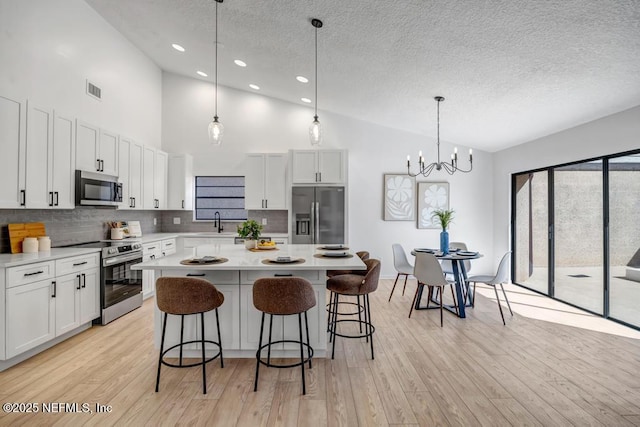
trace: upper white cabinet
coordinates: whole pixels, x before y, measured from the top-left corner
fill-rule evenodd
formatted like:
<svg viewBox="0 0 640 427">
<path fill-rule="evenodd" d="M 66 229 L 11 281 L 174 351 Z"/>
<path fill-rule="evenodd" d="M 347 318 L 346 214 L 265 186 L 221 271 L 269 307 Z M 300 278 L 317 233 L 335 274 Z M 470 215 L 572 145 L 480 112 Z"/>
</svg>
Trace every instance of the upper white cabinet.
<svg viewBox="0 0 640 427">
<path fill-rule="evenodd" d="M 0 208 L 14 209 L 25 205 L 25 176 L 26 160 L 25 151 L 26 147 L 25 130 L 26 119 L 25 102 L 5 97 L 0 95 L 0 140 L 2 151 L 0 158 L 0 170 L 2 170 L 2 185 L 0 185 Z"/>
<path fill-rule="evenodd" d="M 166 193 L 167 179 L 168 153 L 145 146 L 143 150 L 143 177 L 142 181 L 143 187 L 143 209 L 166 209 L 167 201 Z"/>
<path fill-rule="evenodd" d="M 168 199 L 167 208 L 170 210 L 193 210 L 193 205 L 194 178 L 193 173 L 193 159 L 191 155 L 185 154 L 170 154 L 168 162 Z"/>
<path fill-rule="evenodd" d="M 90 171 L 100 172 L 114 176 L 118 176 L 118 136 L 115 134 L 78 120 L 76 128 L 76 169 Z"/>
<path fill-rule="evenodd" d="M 278 153 L 270 153 L 266 154 L 248 154 L 246 158 L 245 185 L 245 208 L 255 210 L 278 209 L 282 210 L 286 209 L 286 177 L 287 155 Z"/>
<path fill-rule="evenodd" d="M 291 150 L 292 164 L 292 184 L 341 184 L 345 183 L 346 179 L 347 152 L 344 150 Z"/>
<path fill-rule="evenodd" d="M 123 186 L 123 201 L 119 208 L 122 209 L 142 209 L 142 172 L 143 166 L 142 162 L 143 150 L 143 146 L 128 138 L 120 136 L 118 152 L 118 158 L 119 172 L 118 177 Z"/>
<path fill-rule="evenodd" d="M 73 171 L 75 142 L 74 119 L 55 113 L 49 109 L 37 106 L 30 102 L 28 103 L 27 124 L 26 165 L 24 200 L 26 208 L 36 209 L 59 208 L 73 209 L 75 205 L 74 196 L 74 176 Z"/>
</svg>

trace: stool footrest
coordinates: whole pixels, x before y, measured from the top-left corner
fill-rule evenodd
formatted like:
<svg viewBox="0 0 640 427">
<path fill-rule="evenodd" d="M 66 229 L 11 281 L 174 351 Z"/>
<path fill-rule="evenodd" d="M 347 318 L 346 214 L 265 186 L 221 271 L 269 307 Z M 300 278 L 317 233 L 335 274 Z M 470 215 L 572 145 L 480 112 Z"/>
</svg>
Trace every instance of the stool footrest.
<svg viewBox="0 0 640 427">
<path fill-rule="evenodd" d="M 356 302 L 344 301 L 339 301 L 338 305 L 341 306 L 339 305 L 345 304 L 358 306 L 358 310 L 357 311 L 345 313 L 341 312 L 337 313 L 340 315 L 356 315 L 364 312 L 364 307 L 360 304 Z M 334 303 L 330 302 L 326 304 L 326 309 L 327 313 L 332 311 L 333 304 Z"/>
<path fill-rule="evenodd" d="M 164 359 L 167 353 L 172 350 L 183 346 L 189 344 L 200 344 L 204 341 L 200 340 L 193 340 L 182 343 L 177 344 L 163 351 L 161 357 L 161 363 L 166 366 L 178 368 L 187 368 L 196 366 L 200 366 L 204 364 L 208 363 L 220 357 L 221 353 L 221 347 L 220 343 L 214 341 L 206 340 L 203 342 L 206 343 L 213 344 L 217 346 L 218 352 L 213 356 L 202 361 L 196 363 L 186 364 L 175 364 L 165 361 Z"/>
<path fill-rule="evenodd" d="M 375 327 L 369 322 L 364 321 L 360 320 L 350 319 L 335 320 L 336 324 L 343 322 L 348 323 L 355 323 L 368 326 L 371 332 L 358 335 L 349 335 L 338 333 L 336 328 L 334 335 L 346 338 L 362 338 L 371 337 L 375 331 Z"/>
<path fill-rule="evenodd" d="M 267 362 L 263 361 L 261 357 L 261 351 L 271 346 L 276 344 L 287 343 L 291 343 L 295 344 L 300 345 L 300 341 L 290 340 L 279 340 L 269 343 L 265 344 L 257 350 L 256 354 L 256 358 L 259 363 L 265 366 L 277 368 L 287 368 L 299 366 L 312 360 L 313 356 L 313 348 L 308 344 L 303 342 L 302 345 L 307 348 L 308 354 L 309 356 L 305 359 L 296 363 L 283 365 L 281 363 L 280 365 Z"/>
</svg>

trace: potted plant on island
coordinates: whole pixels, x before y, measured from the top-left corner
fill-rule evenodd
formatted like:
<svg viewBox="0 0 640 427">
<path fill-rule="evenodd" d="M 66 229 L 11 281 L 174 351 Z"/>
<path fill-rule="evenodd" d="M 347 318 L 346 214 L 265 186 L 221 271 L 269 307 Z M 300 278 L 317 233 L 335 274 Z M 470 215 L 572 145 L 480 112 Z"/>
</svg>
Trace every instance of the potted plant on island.
<svg viewBox="0 0 640 427">
<path fill-rule="evenodd" d="M 441 252 L 445 255 L 449 253 L 449 235 L 447 229 L 453 221 L 454 217 L 454 210 L 448 209 L 438 209 L 433 212 L 432 218 L 437 218 L 437 220 L 440 224 L 442 228 L 442 232 L 440 234 L 440 248 Z"/>
<path fill-rule="evenodd" d="M 237 226 L 237 231 L 239 236 L 245 239 L 245 246 L 247 249 L 251 249 L 255 248 L 258 240 L 263 229 L 263 226 L 254 220 L 248 220 Z"/>
</svg>

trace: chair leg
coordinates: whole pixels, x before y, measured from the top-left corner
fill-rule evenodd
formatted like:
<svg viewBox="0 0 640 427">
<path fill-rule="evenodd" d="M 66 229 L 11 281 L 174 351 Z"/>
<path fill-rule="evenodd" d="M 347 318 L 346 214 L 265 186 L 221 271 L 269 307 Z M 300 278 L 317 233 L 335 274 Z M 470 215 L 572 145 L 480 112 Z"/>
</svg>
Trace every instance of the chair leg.
<svg viewBox="0 0 640 427">
<path fill-rule="evenodd" d="M 502 320 L 504 325 L 506 325 L 506 323 L 504 317 L 503 312 L 499 298 L 498 291 L 497 293 L 497 288 L 495 285 L 491 285 L 493 286 L 496 297 L 497 302 L 500 312 Z"/>
<path fill-rule="evenodd" d="M 441 327 L 443 327 L 443 293 L 441 290 L 440 295 L 440 313 Z M 438 289 L 440 289 L 439 287 Z"/>
<path fill-rule="evenodd" d="M 511 316 L 513 316 L 513 313 L 505 291 L 502 283 L 500 283 L 501 288 L 509 309 Z"/>
<path fill-rule="evenodd" d="M 476 294 L 477 282 L 473 282 L 473 298 L 471 302 L 472 307 L 476 306 L 475 305 Z"/>
<path fill-rule="evenodd" d="M 273 316 L 274 315 L 270 314 L 269 331 L 269 338 L 268 342 L 271 343 L 272 341 L 272 330 Z M 270 360 L 271 352 L 271 345 L 269 345 L 267 355 L 267 363 L 270 364 L 271 364 L 271 358 Z"/>
<path fill-rule="evenodd" d="M 398 280 L 400 275 L 400 273 L 397 273 L 397 275 L 393 285 L 391 293 L 389 297 L 388 301 L 389 303 L 393 294 Z M 404 290 L 403 293 L 404 295 Z"/>
<path fill-rule="evenodd" d="M 215 311 L 218 337 L 220 356 L 220 362 L 221 368 L 224 368 L 223 353 L 222 346 L 222 342 L 220 330 L 219 319 L 218 310 L 216 307 Z"/>
<path fill-rule="evenodd" d="M 204 312 L 200 313 L 201 321 L 201 330 L 202 364 L 202 368 L 203 390 L 203 394 L 207 394 L 206 387 L 206 366 L 205 359 L 206 361 L 205 350 L 205 337 L 204 316 Z"/>
<path fill-rule="evenodd" d="M 306 393 L 306 386 L 305 379 L 304 364 L 305 366 L 304 359 L 303 341 L 302 324 L 302 318 L 301 313 L 298 313 L 299 334 L 300 346 L 301 371 L 302 379 L 302 383 L 303 395 L 307 394 Z"/>
<path fill-rule="evenodd" d="M 159 385 L 161 369 L 162 361 L 162 355 L 163 353 L 165 336 L 167 319 L 167 313 L 164 313 L 164 316 L 162 332 L 161 344 L 158 363 L 157 376 L 155 392 L 159 392 Z"/>
<path fill-rule="evenodd" d="M 330 303 L 329 305 L 330 309 L 328 314 L 327 329 L 329 333 L 329 342 L 331 343 L 333 339 L 333 323 L 334 311 L 334 305 L 335 293 L 331 291 L 330 296 Z"/>
<path fill-rule="evenodd" d="M 337 327 L 337 309 L 339 301 L 339 294 L 335 293 L 335 306 L 334 304 L 335 311 L 333 324 L 332 331 L 333 329 L 332 335 L 333 333 L 332 352 L 332 360 L 334 359 L 335 353 L 335 347 L 336 337 L 335 335 Z"/>
<path fill-rule="evenodd" d="M 181 315 L 181 319 L 180 338 L 180 343 L 184 342 L 183 338 L 184 326 L 184 315 Z M 181 344 L 179 351 L 179 365 L 182 366 L 183 362 L 183 347 Z"/>
<path fill-rule="evenodd" d="M 262 314 L 260 331 L 259 346 L 256 355 L 256 371 L 254 385 L 254 392 L 258 391 L 257 390 L 259 374 L 259 368 L 260 364 L 261 352 L 263 332 L 264 327 L 265 313 L 263 312 Z"/>
<path fill-rule="evenodd" d="M 369 295 L 367 293 L 364 297 L 366 307 L 368 322 L 367 327 L 368 325 L 368 332 L 371 336 L 370 337 L 370 341 L 372 360 L 374 360 L 373 334 L 373 328 L 371 316 L 370 305 Z"/>
<path fill-rule="evenodd" d="M 433 297 L 433 289 L 432 287 L 428 287 L 428 295 L 427 304 L 426 308 L 428 309 L 431 301 Z"/>
<path fill-rule="evenodd" d="M 409 315 L 408 317 L 410 318 L 413 310 L 416 303 L 417 298 L 419 291 L 424 285 L 419 282 L 418 283 L 416 289 L 416 291 L 411 305 Z"/>
<path fill-rule="evenodd" d="M 452 295 L 453 303 L 456 313 L 456 315 L 460 316 L 459 315 L 459 311 L 458 302 L 456 302 L 455 294 L 453 288 L 453 286 L 450 286 L 451 291 Z"/>
<path fill-rule="evenodd" d="M 309 333 L 308 324 L 308 319 L 306 310 L 304 314 L 305 320 L 305 327 L 306 331 L 307 345 L 311 346 L 310 345 Z M 312 367 L 312 363 L 311 350 L 308 346 L 307 348 L 308 350 L 309 362 L 309 366 L 310 370 Z"/>
<path fill-rule="evenodd" d="M 361 306 L 360 295 L 357 295 L 357 303 L 358 311 L 359 327 L 359 331 L 361 335 L 362 333 L 362 326 L 361 309 L 360 311 Z M 368 343 L 368 336 L 366 340 Z"/>
<path fill-rule="evenodd" d="M 402 295 L 404 296 L 405 294 L 406 287 L 408 276 L 407 274 L 403 275 L 405 276 L 404 281 L 403 291 Z"/>
</svg>

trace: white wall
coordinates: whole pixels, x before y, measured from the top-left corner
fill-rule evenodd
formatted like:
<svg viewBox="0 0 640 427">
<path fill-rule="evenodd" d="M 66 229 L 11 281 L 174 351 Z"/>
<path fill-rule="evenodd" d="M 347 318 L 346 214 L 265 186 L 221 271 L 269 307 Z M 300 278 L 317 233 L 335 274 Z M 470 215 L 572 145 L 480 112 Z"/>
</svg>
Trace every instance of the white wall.
<svg viewBox="0 0 640 427">
<path fill-rule="evenodd" d="M 207 140 L 207 127 L 213 116 L 214 88 L 209 83 L 164 72 L 163 77 L 162 148 L 167 152 L 190 153 L 194 155 L 194 170 L 196 174 L 232 174 L 243 173 L 244 154 L 248 152 L 285 152 L 291 149 L 311 149 L 307 131 L 313 115 L 312 107 L 289 103 L 255 94 L 219 86 L 218 114 L 225 127 L 225 137 L 221 147 L 212 147 Z M 411 154 L 415 160 L 420 149 L 431 159 L 435 156 L 435 143 L 434 139 L 352 119 L 320 110 L 319 115 L 325 131 L 324 148 L 343 148 L 349 150 L 349 244 L 355 250 L 369 249 L 372 256 L 382 258 L 384 276 L 395 276 L 392 261 L 391 244 L 399 242 L 408 250 L 415 247 L 437 247 L 439 243 L 439 230 L 417 230 L 415 222 L 391 222 L 382 220 L 382 201 L 383 173 L 405 173 L 406 155 Z M 458 214 L 450 230 L 451 240 L 464 240 L 473 248 L 483 252 L 486 256 L 475 263 L 474 270 L 478 272 L 493 268 L 493 213 L 492 156 L 486 153 L 474 151 L 475 170 L 469 174 L 447 175 L 443 172 L 431 174 L 428 181 L 449 181 L 451 188 L 451 206 Z M 452 146 L 441 141 L 442 154 L 446 158 L 452 151 Z"/>
<path fill-rule="evenodd" d="M 111 131 L 125 135 L 148 145 L 160 147 L 161 117 L 161 71 L 152 61 L 127 40 L 82 0 L 1 0 L 0 8 L 0 94 L 20 99 L 28 99 L 38 105 L 53 108 L 64 114 L 73 116 Z M 86 79 L 101 87 L 103 99 L 98 101 L 86 94 Z"/>
<path fill-rule="evenodd" d="M 509 249 L 510 243 L 511 174 L 610 154 L 640 149 L 640 106 L 639 106 L 589 123 L 508 149 L 494 154 L 494 253 L 499 254 Z"/>
</svg>

